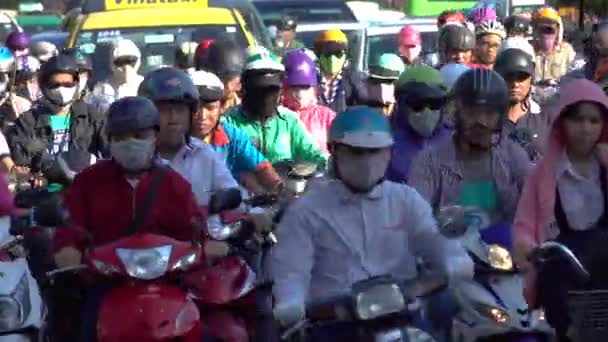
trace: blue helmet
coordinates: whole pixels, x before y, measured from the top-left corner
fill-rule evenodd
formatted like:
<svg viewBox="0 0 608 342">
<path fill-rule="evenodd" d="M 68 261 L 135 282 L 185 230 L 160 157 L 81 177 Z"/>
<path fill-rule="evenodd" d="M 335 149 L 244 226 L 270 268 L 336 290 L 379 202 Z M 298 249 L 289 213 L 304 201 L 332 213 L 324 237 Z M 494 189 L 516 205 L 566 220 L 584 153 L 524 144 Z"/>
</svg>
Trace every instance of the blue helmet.
<svg viewBox="0 0 608 342">
<path fill-rule="evenodd" d="M 391 129 L 390 124 L 386 116 L 371 108 L 366 106 L 355 106 L 337 115 L 330 126 L 328 137 L 328 144 L 335 144 L 335 143 L 364 148 L 384 148 L 392 146 L 394 142 Z"/>
<path fill-rule="evenodd" d="M 114 102 L 109 106 L 106 122 L 105 131 L 108 136 L 125 133 L 125 132 L 142 130 L 151 128 L 160 129 L 160 114 L 154 103 L 148 98 L 140 96 L 134 96 L 132 97 L 125 97 Z"/>
<path fill-rule="evenodd" d="M 11 51 L 6 47 L 0 47 L 0 73 L 8 73 L 12 71 L 14 67 L 14 64 L 15 60 L 13 55 Z"/>
<path fill-rule="evenodd" d="M 458 78 L 464 73 L 471 68 L 463 64 L 453 63 L 449 63 L 441 67 L 440 72 L 444 79 L 449 92 L 452 88 L 452 87 Z"/>
</svg>

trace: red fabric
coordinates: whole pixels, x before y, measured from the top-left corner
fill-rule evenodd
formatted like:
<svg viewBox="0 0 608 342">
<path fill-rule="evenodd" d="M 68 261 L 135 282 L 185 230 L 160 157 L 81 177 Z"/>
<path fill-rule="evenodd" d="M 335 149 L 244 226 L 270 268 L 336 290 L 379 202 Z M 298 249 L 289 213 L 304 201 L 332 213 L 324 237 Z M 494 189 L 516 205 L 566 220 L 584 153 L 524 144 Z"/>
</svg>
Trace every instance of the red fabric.
<svg viewBox="0 0 608 342">
<path fill-rule="evenodd" d="M 146 197 L 152 182 L 153 170 L 140 177 L 139 183 L 135 189 L 128 183 L 120 167 L 113 160 L 103 160 L 84 170 L 77 176 L 73 184 L 65 195 L 65 204 L 71 216 L 71 227 L 57 229 L 54 240 L 55 252 L 66 246 L 73 246 L 82 250 L 86 245 L 86 231 L 91 235 L 96 245 L 103 245 L 123 237 L 136 211 Z M 160 187 L 157 198 L 144 219 L 138 232 L 157 233 L 180 240 L 187 241 L 192 238 L 192 220 L 199 214 L 195 198 L 191 190 L 191 186 L 183 177 L 173 170 L 167 168 L 162 171 L 166 173 Z"/>
<path fill-rule="evenodd" d="M 216 128 L 213 130 L 211 138 L 212 145 L 219 147 L 227 145 L 230 141 L 230 140 L 226 133 L 225 132 L 222 124 L 218 124 Z"/>
</svg>

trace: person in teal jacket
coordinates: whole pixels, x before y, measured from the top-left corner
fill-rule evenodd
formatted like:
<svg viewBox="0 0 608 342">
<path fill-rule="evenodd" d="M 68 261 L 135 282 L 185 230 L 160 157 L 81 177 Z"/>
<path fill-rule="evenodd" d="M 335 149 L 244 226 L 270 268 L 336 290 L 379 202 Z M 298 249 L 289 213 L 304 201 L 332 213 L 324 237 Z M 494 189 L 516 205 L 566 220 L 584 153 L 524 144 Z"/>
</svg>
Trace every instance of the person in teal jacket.
<svg viewBox="0 0 608 342">
<path fill-rule="evenodd" d="M 190 75 L 199 92 L 200 108 L 194 116 L 192 124 L 194 136 L 203 140 L 211 146 L 223 157 L 234 178 L 249 190 L 255 192 L 266 191 L 273 192 L 277 190 L 282 181 L 280 177 L 266 158 L 253 144 L 248 135 L 243 131 L 231 125 L 220 120 L 221 101 L 223 94 L 223 83 L 215 74 L 204 71 L 197 71 Z"/>
<path fill-rule="evenodd" d="M 325 165 L 327 157 L 319 148 L 315 140 L 307 131 L 304 125 L 299 119 L 294 112 L 278 105 L 284 68 L 276 56 L 263 48 L 249 55 L 242 77 L 243 87 L 243 97 L 241 105 L 233 107 L 226 115 L 225 121 L 248 134 L 258 148 L 272 164 L 285 160 L 315 163 L 319 165 Z"/>
</svg>

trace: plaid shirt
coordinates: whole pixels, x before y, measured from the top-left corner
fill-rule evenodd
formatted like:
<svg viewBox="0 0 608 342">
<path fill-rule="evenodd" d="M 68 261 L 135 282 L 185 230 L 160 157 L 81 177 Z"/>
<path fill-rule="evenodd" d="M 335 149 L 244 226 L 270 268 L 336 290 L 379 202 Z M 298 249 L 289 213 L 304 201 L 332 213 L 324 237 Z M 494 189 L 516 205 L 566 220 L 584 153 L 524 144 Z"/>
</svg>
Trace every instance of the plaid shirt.
<svg viewBox="0 0 608 342">
<path fill-rule="evenodd" d="M 342 82 L 342 70 L 341 72 L 333 79 L 328 82 L 324 77 L 320 76 L 319 89 L 319 94 L 322 103 L 331 104 L 335 99 L 341 86 Z"/>
</svg>

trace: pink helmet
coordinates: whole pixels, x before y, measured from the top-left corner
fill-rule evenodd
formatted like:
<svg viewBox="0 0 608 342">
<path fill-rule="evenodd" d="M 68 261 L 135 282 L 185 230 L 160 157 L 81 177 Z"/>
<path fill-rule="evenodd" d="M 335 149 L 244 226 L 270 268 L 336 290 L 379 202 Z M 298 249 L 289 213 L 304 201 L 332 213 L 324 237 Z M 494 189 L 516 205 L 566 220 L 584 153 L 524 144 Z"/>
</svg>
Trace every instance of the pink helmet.
<svg viewBox="0 0 608 342">
<path fill-rule="evenodd" d="M 471 13 L 470 16 L 470 21 L 474 23 L 475 24 L 477 24 L 483 21 L 488 21 L 492 20 L 493 21 L 497 20 L 497 15 L 494 9 L 487 7 L 482 7 L 478 8 L 474 8 Z"/>
<path fill-rule="evenodd" d="M 399 35 L 399 46 L 417 46 L 421 45 L 421 39 L 420 32 L 412 25 L 406 25 L 400 30 Z"/>
</svg>

